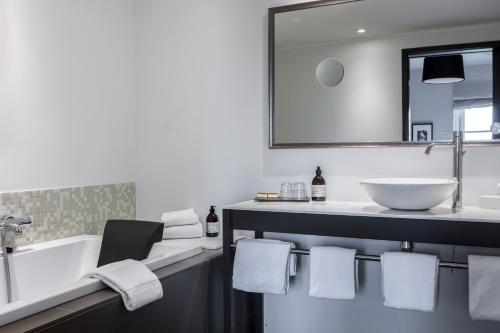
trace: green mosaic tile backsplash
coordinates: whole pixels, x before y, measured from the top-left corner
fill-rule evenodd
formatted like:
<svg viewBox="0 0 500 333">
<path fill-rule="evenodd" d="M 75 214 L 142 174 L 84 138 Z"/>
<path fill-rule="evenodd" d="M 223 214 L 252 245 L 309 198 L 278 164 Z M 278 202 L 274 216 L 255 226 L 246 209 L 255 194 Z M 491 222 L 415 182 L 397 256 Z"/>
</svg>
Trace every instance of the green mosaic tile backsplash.
<svg viewBox="0 0 500 333">
<path fill-rule="evenodd" d="M 0 215 L 6 214 L 18 217 L 30 216 L 34 222 L 26 227 L 22 236 L 10 235 L 9 245 L 20 246 L 84 234 L 102 234 L 106 220 L 112 219 L 135 219 L 136 213 L 136 189 L 134 183 L 115 184 L 55 189 L 0 193 Z"/>
</svg>

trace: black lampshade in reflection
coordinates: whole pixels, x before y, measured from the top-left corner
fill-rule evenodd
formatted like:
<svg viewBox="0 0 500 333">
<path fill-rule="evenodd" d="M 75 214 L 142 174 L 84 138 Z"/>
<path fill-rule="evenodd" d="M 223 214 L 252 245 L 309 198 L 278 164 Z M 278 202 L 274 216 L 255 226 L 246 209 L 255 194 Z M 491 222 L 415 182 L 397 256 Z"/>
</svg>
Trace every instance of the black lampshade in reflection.
<svg viewBox="0 0 500 333">
<path fill-rule="evenodd" d="M 423 74 L 422 81 L 423 83 L 432 84 L 442 84 L 459 82 L 465 80 L 463 57 L 462 55 L 446 55 L 442 56 L 432 56 L 424 58 Z"/>
</svg>

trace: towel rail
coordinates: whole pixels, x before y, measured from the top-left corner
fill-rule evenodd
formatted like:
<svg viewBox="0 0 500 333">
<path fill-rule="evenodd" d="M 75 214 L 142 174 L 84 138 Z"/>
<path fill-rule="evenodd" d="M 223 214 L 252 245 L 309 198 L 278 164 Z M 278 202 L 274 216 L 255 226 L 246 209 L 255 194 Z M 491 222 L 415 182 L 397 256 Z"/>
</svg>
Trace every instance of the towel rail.
<svg viewBox="0 0 500 333">
<path fill-rule="evenodd" d="M 468 264 L 466 263 L 456 262 L 440 261 L 439 263 L 439 267 L 443 268 L 460 269 L 468 269 Z M 356 257 L 357 260 L 366 261 L 380 262 L 380 256 L 376 255 L 361 254 L 357 254 Z M 296 248 L 291 250 L 291 253 L 301 255 L 309 255 L 310 251 L 306 249 L 302 249 Z M 230 244 L 231 248 L 236 248 L 236 244 Z"/>
</svg>

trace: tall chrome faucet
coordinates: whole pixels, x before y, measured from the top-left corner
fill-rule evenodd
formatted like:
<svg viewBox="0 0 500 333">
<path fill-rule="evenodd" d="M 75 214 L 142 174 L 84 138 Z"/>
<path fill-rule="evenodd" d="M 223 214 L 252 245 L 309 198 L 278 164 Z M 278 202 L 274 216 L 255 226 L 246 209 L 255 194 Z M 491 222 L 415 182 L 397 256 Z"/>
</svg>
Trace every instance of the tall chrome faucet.
<svg viewBox="0 0 500 333">
<path fill-rule="evenodd" d="M 16 218 L 9 215 L 5 215 L 0 218 L 0 239 L 3 255 L 3 259 L 4 265 L 7 296 L 8 303 L 12 302 L 12 291 L 10 273 L 10 268 L 8 258 L 8 253 L 6 241 L 6 236 L 9 231 L 13 232 L 17 235 L 22 235 L 23 231 L 23 226 L 31 224 L 32 222 L 31 218 L 28 217 L 24 218 Z"/>
<path fill-rule="evenodd" d="M 429 155 L 433 147 L 438 146 L 453 147 L 453 177 L 457 180 L 458 184 L 453 194 L 453 208 L 462 208 L 462 191 L 463 185 L 462 181 L 463 173 L 463 156 L 465 153 L 464 149 L 463 151 L 464 132 L 462 131 L 453 131 L 453 143 L 433 143 L 428 146 L 425 151 L 426 154 Z"/>
</svg>

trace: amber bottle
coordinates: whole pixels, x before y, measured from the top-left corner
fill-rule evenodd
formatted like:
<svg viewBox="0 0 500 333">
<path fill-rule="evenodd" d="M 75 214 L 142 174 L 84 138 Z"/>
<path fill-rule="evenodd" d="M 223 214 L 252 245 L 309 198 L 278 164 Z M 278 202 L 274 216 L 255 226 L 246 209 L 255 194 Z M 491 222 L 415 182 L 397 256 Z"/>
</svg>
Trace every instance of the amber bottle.
<svg viewBox="0 0 500 333">
<path fill-rule="evenodd" d="M 209 237 L 217 237 L 219 234 L 219 222 L 218 217 L 215 213 L 215 206 L 211 206 L 210 211 L 206 219 L 206 236 Z"/>
<path fill-rule="evenodd" d="M 316 175 L 312 181 L 311 198 L 312 201 L 325 201 L 326 199 L 327 192 L 326 187 L 326 182 L 324 178 L 322 176 L 322 172 L 320 167 L 318 166 L 316 171 Z"/>
</svg>

